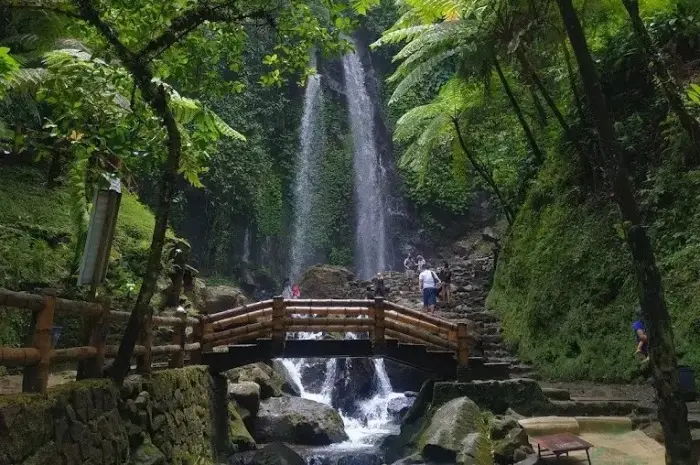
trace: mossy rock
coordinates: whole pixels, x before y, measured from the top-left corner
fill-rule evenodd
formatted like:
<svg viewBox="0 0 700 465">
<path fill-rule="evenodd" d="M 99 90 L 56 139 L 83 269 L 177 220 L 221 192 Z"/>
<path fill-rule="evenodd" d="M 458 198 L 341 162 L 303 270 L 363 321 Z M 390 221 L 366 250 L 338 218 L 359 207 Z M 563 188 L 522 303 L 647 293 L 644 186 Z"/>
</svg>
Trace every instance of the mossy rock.
<svg viewBox="0 0 700 465">
<path fill-rule="evenodd" d="M 255 441 L 246 427 L 242 418 L 238 411 L 234 402 L 229 402 L 227 407 L 228 409 L 228 436 L 229 452 L 232 453 L 254 450 L 258 447 L 257 446 Z"/>
<path fill-rule="evenodd" d="M 439 463 L 454 462 L 462 447 L 462 443 L 470 433 L 478 433 L 481 412 L 477 404 L 467 397 L 461 397 L 447 402 L 435 411 L 427 427 L 422 433 L 417 441 L 417 445 L 423 457 Z"/>
<path fill-rule="evenodd" d="M 231 383 L 247 382 L 254 382 L 260 386 L 260 391 L 261 399 L 267 399 L 271 397 L 278 397 L 284 395 L 283 387 L 286 381 L 283 375 L 276 371 L 268 364 L 261 362 L 243 366 L 229 370 L 224 373 Z"/>
</svg>

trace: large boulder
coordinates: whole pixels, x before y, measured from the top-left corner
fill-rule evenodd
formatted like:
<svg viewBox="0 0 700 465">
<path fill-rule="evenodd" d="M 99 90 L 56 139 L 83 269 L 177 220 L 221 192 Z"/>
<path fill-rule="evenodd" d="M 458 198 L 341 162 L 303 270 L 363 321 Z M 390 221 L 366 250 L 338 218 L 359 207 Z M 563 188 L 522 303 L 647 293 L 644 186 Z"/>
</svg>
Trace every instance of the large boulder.
<svg viewBox="0 0 700 465">
<path fill-rule="evenodd" d="M 329 265 L 317 265 L 308 269 L 303 275 L 299 283 L 303 298 L 338 298 L 346 293 L 349 284 L 354 278 L 353 273 L 346 268 Z"/>
<path fill-rule="evenodd" d="M 337 360 L 336 378 L 334 379 L 331 403 L 333 407 L 341 411 L 346 415 L 354 417 L 358 409 L 358 402 L 364 400 L 370 399 L 375 391 L 375 374 L 374 365 L 372 359 L 366 358 L 345 358 Z"/>
<path fill-rule="evenodd" d="M 165 465 L 166 461 L 166 457 L 152 442 L 150 436 L 143 432 L 142 437 L 142 442 L 133 454 L 131 463 L 134 465 Z"/>
<path fill-rule="evenodd" d="M 281 388 L 283 393 L 288 394 L 294 396 L 301 396 L 301 392 L 300 387 L 291 374 L 287 368 L 281 361 L 276 359 L 277 360 L 273 360 L 272 366 L 274 371 L 279 375 L 283 381 Z"/>
<path fill-rule="evenodd" d="M 260 386 L 260 393 L 261 399 L 266 399 L 270 397 L 277 397 L 283 395 L 283 387 L 285 383 L 283 376 L 266 363 L 260 362 L 232 369 L 225 372 L 226 376 L 231 383 L 254 382 Z"/>
<path fill-rule="evenodd" d="M 304 459 L 292 449 L 285 445 L 280 443 L 273 443 L 256 452 L 252 457 L 251 465 L 306 465 Z"/>
<path fill-rule="evenodd" d="M 239 289 L 229 286 L 219 285 L 205 288 L 202 295 L 203 301 L 203 312 L 206 314 L 211 314 L 237 307 L 249 303 L 249 300 L 243 292 Z"/>
<path fill-rule="evenodd" d="M 263 401 L 257 416 L 253 421 L 252 430 L 253 436 L 258 443 L 267 443 L 276 441 L 307 445 L 325 445 L 345 441 L 348 437 L 345 432 L 343 420 L 337 411 L 326 405 L 306 399 L 295 397 L 275 397 Z"/>
<path fill-rule="evenodd" d="M 261 390 L 260 385 L 252 381 L 243 381 L 238 383 L 230 383 L 228 386 L 228 394 L 229 398 L 235 400 L 238 405 L 246 410 L 251 415 L 255 416 L 259 410 L 261 399 Z"/>
<path fill-rule="evenodd" d="M 550 412 L 553 407 L 551 403 L 544 395 L 540 386 L 535 380 L 527 379 L 510 379 L 506 380 L 480 380 L 468 382 L 435 382 L 433 405 L 437 407 L 452 399 L 463 397 L 469 397 L 481 407 L 497 414 L 504 414 L 510 407 L 523 415 L 541 415 Z"/>
<path fill-rule="evenodd" d="M 528 436 L 522 428 L 517 427 L 510 430 L 503 439 L 495 441 L 493 448 L 494 463 L 506 465 L 514 462 L 516 458 L 525 458 L 520 455 L 526 456 L 533 453 L 529 443 Z"/>
<path fill-rule="evenodd" d="M 306 391 L 318 394 L 322 391 L 326 375 L 327 364 L 328 360 L 324 359 L 306 359 L 304 364 L 302 364 L 300 370 L 301 382 L 305 387 Z"/>
<path fill-rule="evenodd" d="M 422 434 L 418 442 L 421 447 L 421 454 L 426 459 L 440 463 L 455 462 L 457 455 L 463 448 L 463 442 L 469 434 L 478 432 L 481 413 L 479 408 L 473 401 L 466 397 L 460 397 L 447 402 L 435 411 L 428 426 Z"/>
</svg>

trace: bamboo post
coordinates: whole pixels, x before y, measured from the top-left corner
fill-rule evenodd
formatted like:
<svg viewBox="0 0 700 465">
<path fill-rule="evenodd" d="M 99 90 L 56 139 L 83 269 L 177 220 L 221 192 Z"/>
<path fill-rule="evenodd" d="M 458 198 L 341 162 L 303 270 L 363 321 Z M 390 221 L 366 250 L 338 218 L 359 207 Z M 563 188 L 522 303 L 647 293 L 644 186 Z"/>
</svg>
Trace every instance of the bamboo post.
<svg viewBox="0 0 700 465">
<path fill-rule="evenodd" d="M 385 314 L 383 297 L 375 297 L 373 307 L 374 313 L 374 317 L 372 335 L 373 338 L 372 343 L 375 354 L 383 354 L 386 348 L 385 331 Z"/>
<path fill-rule="evenodd" d="M 184 366 L 187 320 L 187 312 L 182 307 L 178 307 L 177 312 L 181 322 L 173 328 L 172 345 L 178 345 L 181 347 L 181 351 L 171 355 L 169 366 L 171 368 L 180 368 Z"/>
<path fill-rule="evenodd" d="M 143 374 L 150 373 L 152 361 L 152 354 L 151 352 L 153 340 L 152 315 L 152 309 L 144 318 L 142 324 L 140 336 L 141 342 L 145 349 L 144 354 L 137 358 L 137 372 Z"/>
<path fill-rule="evenodd" d="M 202 359 L 202 352 L 204 351 L 205 345 L 203 340 L 204 328 L 205 324 L 202 317 L 200 315 L 198 324 L 194 325 L 192 337 L 193 341 L 199 343 L 199 348 L 191 353 L 190 358 L 190 364 L 200 364 Z"/>
<path fill-rule="evenodd" d="M 44 307 L 38 312 L 35 325 L 32 346 L 39 351 L 39 360 L 37 364 L 25 367 L 23 381 L 23 392 L 45 393 L 47 388 L 52 348 L 52 333 L 54 314 L 56 303 L 56 291 L 48 289 L 44 291 Z"/>
<path fill-rule="evenodd" d="M 285 316 L 285 304 L 282 296 L 277 296 L 273 298 L 272 311 L 272 348 L 273 354 L 281 355 L 284 350 L 284 346 L 286 335 L 284 324 Z"/>
<path fill-rule="evenodd" d="M 468 367 L 468 363 L 469 349 L 468 338 L 467 323 L 463 322 L 459 322 L 457 330 L 457 359 L 458 363 L 457 374 L 459 378 L 466 375 Z"/>
<path fill-rule="evenodd" d="M 91 319 L 91 331 L 89 341 L 89 345 L 96 349 L 96 354 L 94 358 L 85 361 L 84 370 L 84 377 L 89 378 L 98 378 L 102 376 L 104 367 L 106 340 L 109 326 L 110 304 L 110 300 L 104 299 L 101 301 L 102 311 L 97 317 Z"/>
</svg>

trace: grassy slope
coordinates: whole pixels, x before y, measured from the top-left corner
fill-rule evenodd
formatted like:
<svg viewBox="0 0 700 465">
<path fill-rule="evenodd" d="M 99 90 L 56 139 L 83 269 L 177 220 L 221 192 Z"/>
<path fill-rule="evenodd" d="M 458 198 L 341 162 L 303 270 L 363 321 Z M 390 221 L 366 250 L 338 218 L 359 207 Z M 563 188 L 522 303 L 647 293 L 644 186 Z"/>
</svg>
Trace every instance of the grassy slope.
<svg viewBox="0 0 700 465">
<path fill-rule="evenodd" d="M 12 289 L 33 291 L 37 288 L 50 287 L 58 288 L 65 295 L 80 297 L 82 291 L 73 287 L 75 280 L 70 276 L 69 265 L 75 246 L 74 228 L 71 220 L 69 195 L 64 188 L 46 189 L 43 172 L 30 167 L 16 166 L 3 166 L 0 170 L 0 286 Z M 107 278 L 107 289 L 114 300 L 126 299 L 128 282 L 138 285 L 140 272 L 144 266 L 154 223 L 153 215 L 133 194 L 123 195 L 110 265 Z M 17 344 L 26 329 L 27 322 L 21 313 L 5 311 L 0 324 L 0 344 Z"/>
<path fill-rule="evenodd" d="M 563 379 L 629 380 L 635 376 L 634 338 L 631 328 L 636 300 L 635 283 L 626 246 L 616 231 L 617 211 L 606 202 L 578 201 L 576 191 L 566 180 L 566 167 L 550 164 L 540 175 L 538 182 L 521 211 L 504 248 L 488 303 L 489 307 L 503 316 L 506 337 L 517 347 L 522 358 L 533 362 L 544 376 Z M 677 347 L 683 361 L 700 372 L 700 294 L 700 172 L 683 170 L 665 166 L 652 171 L 652 177 L 640 194 L 662 272 L 667 299 L 673 319 Z"/>
</svg>

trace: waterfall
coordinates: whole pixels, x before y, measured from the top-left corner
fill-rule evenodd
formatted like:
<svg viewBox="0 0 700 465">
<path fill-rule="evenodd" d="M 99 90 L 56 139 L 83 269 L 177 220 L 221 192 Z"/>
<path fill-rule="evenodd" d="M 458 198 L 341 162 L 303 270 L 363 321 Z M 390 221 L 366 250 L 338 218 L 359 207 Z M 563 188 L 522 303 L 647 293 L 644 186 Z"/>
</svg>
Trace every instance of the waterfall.
<svg viewBox="0 0 700 465">
<path fill-rule="evenodd" d="M 320 75 L 314 74 L 308 78 L 305 89 L 302 121 L 300 131 L 300 151 L 296 168 L 294 188 L 294 202 L 295 208 L 291 251 L 290 278 L 294 281 L 298 280 L 303 270 L 312 264 L 314 251 L 311 243 L 312 229 L 312 215 L 317 201 L 314 183 L 318 176 L 320 150 L 314 150 L 318 136 L 322 129 L 320 117 L 322 98 Z M 310 66 L 315 68 L 315 56 L 312 56 Z"/>
<path fill-rule="evenodd" d="M 358 54 L 354 52 L 344 56 L 342 60 L 354 152 L 355 190 L 356 208 L 355 263 L 358 277 L 362 279 L 370 279 L 376 272 L 385 270 L 387 265 L 386 196 L 386 182 L 384 182 L 384 169 L 376 146 L 374 122 L 374 106 L 368 95 L 365 81 L 366 75 Z"/>
<path fill-rule="evenodd" d="M 242 261 L 246 264 L 250 263 L 251 248 L 250 239 L 250 227 L 246 227 L 244 235 L 244 239 L 243 252 Z"/>
</svg>

